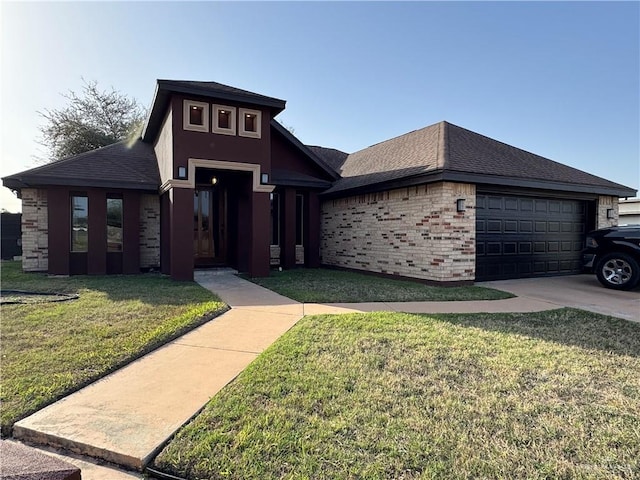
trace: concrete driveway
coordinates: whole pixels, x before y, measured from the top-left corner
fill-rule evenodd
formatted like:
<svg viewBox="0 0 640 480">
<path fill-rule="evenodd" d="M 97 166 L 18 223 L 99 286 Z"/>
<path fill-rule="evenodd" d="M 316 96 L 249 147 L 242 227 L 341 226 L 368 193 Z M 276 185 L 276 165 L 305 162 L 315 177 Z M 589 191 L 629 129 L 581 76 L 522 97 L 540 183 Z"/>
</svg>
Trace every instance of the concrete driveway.
<svg viewBox="0 0 640 480">
<path fill-rule="evenodd" d="M 572 307 L 634 321 L 640 322 L 640 287 L 630 291 L 619 291 L 603 288 L 594 275 L 580 275 L 538 278 L 481 282 L 476 284 L 513 293 L 518 296 L 549 302 L 561 306 Z"/>
</svg>

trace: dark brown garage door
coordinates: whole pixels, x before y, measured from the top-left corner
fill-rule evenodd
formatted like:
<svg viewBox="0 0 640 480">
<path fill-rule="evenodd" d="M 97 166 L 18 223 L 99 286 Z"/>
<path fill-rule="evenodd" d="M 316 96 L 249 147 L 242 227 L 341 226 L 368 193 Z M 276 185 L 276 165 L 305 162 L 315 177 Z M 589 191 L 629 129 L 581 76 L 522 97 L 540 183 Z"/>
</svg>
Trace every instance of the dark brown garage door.
<svg viewBox="0 0 640 480">
<path fill-rule="evenodd" d="M 476 280 L 491 280 L 580 273 L 582 265 L 582 252 L 586 227 L 586 202 L 574 200 L 485 194 L 477 194 L 476 218 Z"/>
</svg>

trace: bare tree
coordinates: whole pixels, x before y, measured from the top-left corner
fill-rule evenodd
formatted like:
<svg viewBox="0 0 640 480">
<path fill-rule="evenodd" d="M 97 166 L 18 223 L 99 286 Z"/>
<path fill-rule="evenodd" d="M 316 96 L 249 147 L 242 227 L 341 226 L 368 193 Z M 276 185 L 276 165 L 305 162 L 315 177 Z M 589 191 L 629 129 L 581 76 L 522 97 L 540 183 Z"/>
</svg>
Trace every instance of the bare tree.
<svg viewBox="0 0 640 480">
<path fill-rule="evenodd" d="M 64 158 L 115 143 L 122 140 L 137 138 L 140 134 L 145 115 L 145 109 L 139 105 L 135 99 L 131 99 L 112 88 L 108 91 L 99 89 L 96 81 L 86 82 L 83 78 L 84 85 L 81 94 L 71 91 L 63 95 L 68 101 L 68 106 L 58 110 L 45 110 L 38 113 L 45 119 L 45 123 L 40 129 L 42 136 L 41 142 L 48 150 L 53 160 Z"/>
</svg>

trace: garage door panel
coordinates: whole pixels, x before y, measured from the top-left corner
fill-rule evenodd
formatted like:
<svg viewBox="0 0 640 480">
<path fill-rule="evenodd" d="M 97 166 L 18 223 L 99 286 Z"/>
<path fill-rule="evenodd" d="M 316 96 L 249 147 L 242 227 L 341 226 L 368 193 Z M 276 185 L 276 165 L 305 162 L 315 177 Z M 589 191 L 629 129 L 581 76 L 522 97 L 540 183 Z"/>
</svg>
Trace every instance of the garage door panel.
<svg viewBox="0 0 640 480">
<path fill-rule="evenodd" d="M 515 220 L 505 220 L 504 223 L 504 232 L 507 233 L 517 233 L 518 231 L 518 222 Z"/>
<path fill-rule="evenodd" d="M 520 220 L 519 223 L 520 228 L 520 232 L 525 233 L 533 232 L 533 222 L 530 220 Z"/>
<path fill-rule="evenodd" d="M 513 255 L 517 254 L 517 244 L 514 242 L 503 242 L 503 254 L 506 255 Z"/>
<path fill-rule="evenodd" d="M 538 241 L 534 242 L 534 253 L 545 253 L 547 250 L 547 246 L 546 242 L 542 241 Z"/>
<path fill-rule="evenodd" d="M 503 206 L 503 197 L 495 197 L 493 196 L 488 198 L 488 209 L 498 210 L 502 210 Z"/>
<path fill-rule="evenodd" d="M 507 210 L 518 210 L 518 199 L 516 198 L 505 198 L 505 203 L 504 203 L 506 211 Z"/>
<path fill-rule="evenodd" d="M 564 199 L 490 195 L 479 193 L 477 197 L 476 223 L 477 227 L 476 234 L 476 279 L 483 280 L 540 276 L 567 273 L 579 273 L 581 269 L 581 255 L 586 227 L 585 202 Z"/>
<path fill-rule="evenodd" d="M 545 200 L 536 200 L 535 203 L 535 211 L 538 213 L 546 213 L 547 211 L 547 201 Z"/>
<path fill-rule="evenodd" d="M 487 227 L 486 226 L 487 233 L 501 233 L 502 231 L 502 221 L 500 220 L 489 219 L 486 223 Z"/>
<path fill-rule="evenodd" d="M 520 206 L 520 210 L 523 212 L 529 212 L 533 211 L 533 200 L 529 199 L 521 199 L 519 200 Z"/>
</svg>

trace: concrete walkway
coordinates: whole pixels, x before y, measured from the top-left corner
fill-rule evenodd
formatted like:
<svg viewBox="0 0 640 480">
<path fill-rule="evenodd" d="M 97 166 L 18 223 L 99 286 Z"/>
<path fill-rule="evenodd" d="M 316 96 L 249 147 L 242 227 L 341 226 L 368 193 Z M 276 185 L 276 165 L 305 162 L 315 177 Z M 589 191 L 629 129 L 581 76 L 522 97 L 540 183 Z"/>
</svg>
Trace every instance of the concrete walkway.
<svg viewBox="0 0 640 480">
<path fill-rule="evenodd" d="M 544 301 L 557 307 L 555 308 L 571 307 L 633 321 L 640 322 L 640 286 L 631 291 L 620 291 L 604 288 L 592 274 L 495 281 L 480 283 L 478 285 L 510 292 L 518 296 L 519 300 L 533 300 Z"/>
<path fill-rule="evenodd" d="M 136 470 L 142 470 L 176 430 L 198 413 L 208 400 L 233 379 L 266 348 L 302 317 L 302 305 L 232 275 L 228 274 L 216 276 L 204 275 L 198 278 L 205 287 L 213 289 L 232 309 L 219 317 L 106 377 L 20 421 L 14 427 L 14 438 L 32 443 L 51 446 L 101 459 Z"/>
<path fill-rule="evenodd" d="M 174 432 L 196 415 L 209 399 L 233 379 L 264 350 L 306 314 L 384 311 L 398 311 L 420 313 L 541 311 L 559 307 L 554 304 L 527 298 L 473 302 L 432 302 L 337 304 L 327 305 L 299 303 L 230 274 L 211 271 L 196 272 L 196 281 L 220 296 L 232 309 L 215 319 L 106 377 L 20 421 L 14 427 L 14 438 L 41 445 L 45 445 L 108 461 L 135 470 L 142 470 L 164 445 Z M 83 471 L 83 480 L 103 479 L 95 468 L 93 473 Z M 74 458 L 65 458 L 73 464 Z"/>
</svg>

